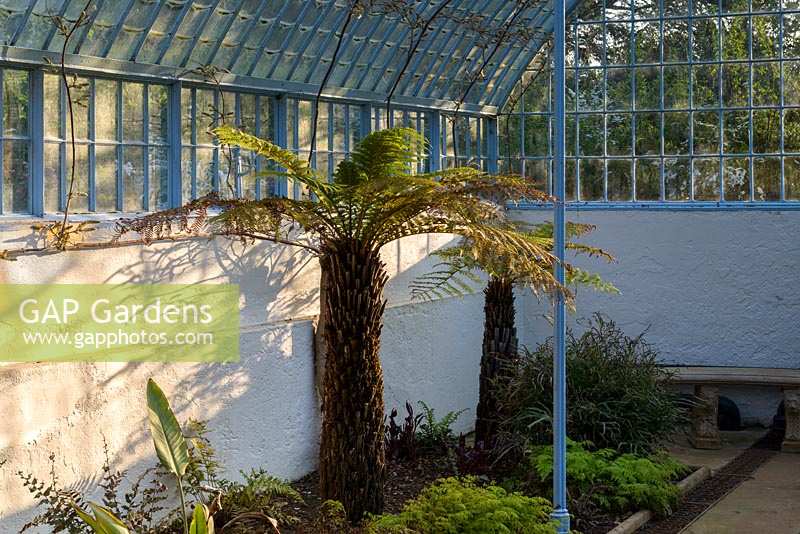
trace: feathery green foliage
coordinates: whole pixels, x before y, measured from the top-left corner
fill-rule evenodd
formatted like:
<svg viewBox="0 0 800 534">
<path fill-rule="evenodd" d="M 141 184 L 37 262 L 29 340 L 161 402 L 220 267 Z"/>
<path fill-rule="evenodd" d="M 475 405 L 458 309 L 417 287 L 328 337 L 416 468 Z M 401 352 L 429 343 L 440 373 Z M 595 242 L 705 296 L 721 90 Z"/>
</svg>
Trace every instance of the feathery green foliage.
<svg viewBox="0 0 800 534">
<path fill-rule="evenodd" d="M 555 527 L 549 516 L 552 506 L 547 500 L 508 492 L 500 487 L 491 485 L 483 487 L 479 486 L 475 478 L 467 477 L 462 479 L 454 478 L 441 479 L 423 490 L 417 498 L 407 503 L 401 512 L 393 515 L 387 514 L 376 518 L 366 527 L 369 534 L 550 534 L 555 532 Z"/>
<path fill-rule="evenodd" d="M 606 512 L 624 512 L 642 509 L 648 509 L 660 515 L 668 515 L 677 503 L 680 493 L 674 482 L 689 471 L 686 466 L 665 455 L 641 456 L 630 454 L 621 454 L 611 449 L 590 450 L 591 443 L 580 443 L 569 440 L 567 456 L 567 481 L 569 492 L 578 507 L 583 508 L 589 503 Z M 531 449 L 528 454 L 529 476 L 528 489 L 546 492 L 552 483 L 553 463 L 553 446 L 539 446 Z"/>
<path fill-rule="evenodd" d="M 476 242 L 463 237 L 456 246 L 444 248 L 434 253 L 442 260 L 433 271 L 415 279 L 411 284 L 412 296 L 417 299 L 424 300 L 446 296 L 459 296 L 476 291 L 483 284 L 479 272 L 485 272 L 491 277 L 507 280 L 531 288 L 535 294 L 550 293 L 558 287 L 548 274 L 554 260 L 549 256 L 528 258 L 528 262 L 522 261 L 521 256 L 526 253 L 525 249 L 510 253 L 488 241 Z M 549 222 L 533 225 L 515 221 L 507 221 L 508 225 L 516 230 L 523 239 L 552 254 L 553 246 L 553 225 Z M 614 262 L 613 256 L 601 249 L 573 240 L 588 234 L 596 228 L 592 225 L 567 222 L 567 250 Z M 601 291 L 614 293 L 618 291 L 612 284 L 601 279 L 598 274 L 586 271 L 568 262 L 565 266 L 567 288 L 582 285 Z M 530 262 L 538 263 L 541 271 L 531 271 Z M 566 297 L 571 297 L 573 293 L 564 287 Z"/>
</svg>

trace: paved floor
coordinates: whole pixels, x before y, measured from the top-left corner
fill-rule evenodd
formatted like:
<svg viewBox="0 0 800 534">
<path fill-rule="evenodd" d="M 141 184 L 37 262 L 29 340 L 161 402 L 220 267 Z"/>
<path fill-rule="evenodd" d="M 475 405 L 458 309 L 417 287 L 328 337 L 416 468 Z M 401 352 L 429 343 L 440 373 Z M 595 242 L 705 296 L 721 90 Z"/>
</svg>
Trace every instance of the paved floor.
<svg viewBox="0 0 800 534">
<path fill-rule="evenodd" d="M 755 472 L 751 480 L 746 481 L 683 530 L 683 534 L 800 534 L 800 454 L 779 453 Z"/>
<path fill-rule="evenodd" d="M 739 486 L 683 530 L 681 534 L 800 534 L 800 454 L 780 453 L 771 459 L 754 473 L 752 478 Z M 679 440 L 669 448 L 671 454 L 685 463 L 694 466 L 707 466 L 716 471 L 763 435 L 766 430 L 747 430 L 739 432 L 722 432 L 724 448 L 716 451 L 693 450 L 685 440 Z"/>
</svg>

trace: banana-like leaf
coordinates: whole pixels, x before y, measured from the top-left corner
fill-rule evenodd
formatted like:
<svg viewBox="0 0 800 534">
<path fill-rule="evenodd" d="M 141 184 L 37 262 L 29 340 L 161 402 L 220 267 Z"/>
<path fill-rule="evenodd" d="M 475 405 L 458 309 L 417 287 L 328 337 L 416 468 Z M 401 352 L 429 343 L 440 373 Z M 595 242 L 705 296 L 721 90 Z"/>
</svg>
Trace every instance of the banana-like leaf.
<svg viewBox="0 0 800 534">
<path fill-rule="evenodd" d="M 150 428 L 157 454 L 164 467 L 180 478 L 184 475 L 189 464 L 188 447 L 180 426 L 172 410 L 166 397 L 155 381 L 149 378 L 147 386 L 147 399 Z"/>
<path fill-rule="evenodd" d="M 70 504 L 82 520 L 97 534 L 130 534 L 130 532 L 123 522 L 119 519 L 108 509 L 94 503 L 88 503 L 94 514 L 94 517 L 88 514 L 75 503 L 71 502 Z"/>
<path fill-rule="evenodd" d="M 213 516 L 209 516 L 208 509 L 205 505 L 198 503 L 195 507 L 192 520 L 189 529 L 189 534 L 214 534 L 214 523 Z"/>
<path fill-rule="evenodd" d="M 103 534 L 131 534 L 123 522 L 119 519 L 108 509 L 93 503 L 89 503 L 90 506 L 95 516 L 97 523 L 102 529 Z"/>
</svg>

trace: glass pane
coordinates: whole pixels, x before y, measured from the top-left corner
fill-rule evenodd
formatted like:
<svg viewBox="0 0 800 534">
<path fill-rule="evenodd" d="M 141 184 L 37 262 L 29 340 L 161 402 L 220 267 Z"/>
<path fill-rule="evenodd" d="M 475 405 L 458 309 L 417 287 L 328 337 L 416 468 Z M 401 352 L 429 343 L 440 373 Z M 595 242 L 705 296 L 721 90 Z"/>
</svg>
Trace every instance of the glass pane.
<svg viewBox="0 0 800 534">
<path fill-rule="evenodd" d="M 750 186 L 749 181 L 749 160 L 746 158 L 724 158 L 724 172 L 725 194 L 725 200 L 734 201 L 748 201 L 750 196 L 749 190 Z"/>
<path fill-rule="evenodd" d="M 694 159 L 694 199 L 702 201 L 719 201 L 719 160 L 715 158 L 713 159 Z"/>
<path fill-rule="evenodd" d="M 668 158 L 664 160 L 664 176 L 665 200 L 690 200 L 690 164 L 688 158 Z"/>
<path fill-rule="evenodd" d="M 607 70 L 607 108 L 610 110 L 624 110 L 631 109 L 632 103 L 632 91 L 631 70 L 623 68 L 612 68 Z"/>
<path fill-rule="evenodd" d="M 148 89 L 149 135 L 149 142 L 153 144 L 168 144 L 168 91 L 166 86 L 160 85 L 149 85 Z"/>
<path fill-rule="evenodd" d="M 778 62 L 770 62 L 766 63 L 753 63 L 753 105 L 757 106 L 768 105 L 778 105 L 780 101 L 780 70 Z"/>
<path fill-rule="evenodd" d="M 578 100 L 579 110 L 584 111 L 598 111 L 603 109 L 603 69 L 581 69 L 579 72 L 579 91 Z"/>
<path fill-rule="evenodd" d="M 726 112 L 723 114 L 724 126 L 724 152 L 730 154 L 747 154 L 749 151 L 749 120 L 750 122 L 749 112 L 745 111 L 736 111 L 732 112 Z"/>
<path fill-rule="evenodd" d="M 548 192 L 548 176 L 549 162 L 543 159 L 541 160 L 530 160 L 525 162 L 525 176 L 532 180 L 537 190 L 544 192 Z"/>
<path fill-rule="evenodd" d="M 788 109 L 784 111 L 784 151 L 787 152 L 800 153 L 800 110 L 796 109 Z"/>
<path fill-rule="evenodd" d="M 661 136 L 660 113 L 638 113 L 636 116 L 636 154 L 641 155 L 655 155 L 660 153 L 660 140 Z"/>
<path fill-rule="evenodd" d="M 117 89 L 118 83 L 114 81 L 98 79 L 95 82 L 95 140 L 113 141 L 117 140 Z"/>
<path fill-rule="evenodd" d="M 217 124 L 218 115 L 213 90 L 197 89 L 195 97 L 196 128 L 197 144 L 211 145 L 214 141 L 214 137 L 210 130 Z"/>
<path fill-rule="evenodd" d="M 7 69 L 3 69 L 2 73 L 3 81 L 3 136 L 28 137 L 28 103 L 29 89 L 27 72 Z"/>
<path fill-rule="evenodd" d="M 784 83 L 784 105 L 800 105 L 800 61 L 788 61 L 783 63 Z"/>
<path fill-rule="evenodd" d="M 689 114 L 685 112 L 664 113 L 664 150 L 665 154 L 689 154 Z"/>
<path fill-rule="evenodd" d="M 698 65 L 693 67 L 693 104 L 695 108 L 714 107 L 718 107 L 719 99 L 719 91 L 718 67 L 715 65 Z"/>
<path fill-rule="evenodd" d="M 578 26 L 578 44 L 579 64 L 582 66 L 601 66 L 603 59 L 603 51 L 602 47 L 603 39 L 603 26 L 600 24 L 582 24 Z"/>
<path fill-rule="evenodd" d="M 90 88 L 88 79 L 72 77 L 69 80 L 69 87 L 73 105 L 73 116 L 75 136 L 76 140 L 88 140 L 89 108 Z M 68 111 L 66 111 L 66 131 L 67 139 L 70 140 L 70 117 Z"/>
<path fill-rule="evenodd" d="M 110 212 L 117 211 L 117 147 L 109 145 L 96 145 L 95 150 L 96 167 L 95 176 L 95 201 L 96 211 L 101 212 Z"/>
<path fill-rule="evenodd" d="M 126 141 L 144 141 L 143 102 L 143 84 L 124 82 L 122 98 L 123 106 L 122 112 L 123 120 L 123 139 Z M 126 206 L 127 204 L 127 191 L 126 189 Z"/>
<path fill-rule="evenodd" d="M 722 13 L 740 13 L 747 12 L 749 7 L 748 0 L 722 0 Z"/>
<path fill-rule="evenodd" d="M 123 150 L 122 172 L 123 176 L 123 189 L 124 193 L 123 206 L 124 211 L 129 212 L 134 212 L 144 210 L 144 151 L 142 147 L 126 146 Z"/>
<path fill-rule="evenodd" d="M 693 6 L 693 12 L 695 15 L 710 14 L 714 14 L 718 13 L 719 9 L 718 0 L 694 0 L 692 4 Z"/>
<path fill-rule="evenodd" d="M 784 186 L 785 200 L 800 200 L 800 158 L 794 157 L 784 158 Z"/>
<path fill-rule="evenodd" d="M 608 200 L 613 201 L 623 201 L 632 199 L 632 160 L 608 160 L 607 164 L 608 166 L 607 174 L 608 184 Z"/>
<path fill-rule="evenodd" d="M 636 110 L 648 109 L 655 110 L 660 109 L 660 69 L 657 67 L 636 68 Z"/>
<path fill-rule="evenodd" d="M 259 128 L 260 137 L 275 141 L 274 119 L 273 121 L 274 114 L 273 107 L 274 100 L 271 97 L 263 96 L 259 96 L 259 111 L 260 115 L 259 119 L 260 123 Z"/>
<path fill-rule="evenodd" d="M 779 111 L 774 109 L 767 110 L 753 110 L 753 151 L 756 153 L 775 153 L 779 151 L 780 147 L 780 120 Z"/>
<path fill-rule="evenodd" d="M 311 103 L 307 101 L 300 101 L 298 104 L 298 129 L 297 133 L 298 137 L 298 144 L 299 150 L 306 152 L 310 150 L 311 140 L 311 126 L 312 116 Z M 317 140 L 317 145 L 320 146 L 319 137 Z"/>
<path fill-rule="evenodd" d="M 610 114 L 607 119 L 608 121 L 607 126 L 608 130 L 607 149 L 609 155 L 630 155 L 632 152 L 632 139 L 631 114 Z"/>
<path fill-rule="evenodd" d="M 759 201 L 776 201 L 780 199 L 780 158 L 754 158 L 754 200 Z"/>
<path fill-rule="evenodd" d="M 604 138 L 604 119 L 603 115 L 597 114 L 591 115 L 584 115 L 580 117 L 579 127 L 580 135 L 580 155 L 603 156 Z M 548 119 L 543 118 L 545 122 Z"/>
<path fill-rule="evenodd" d="M 66 160 L 65 191 L 68 196 L 71 188 L 72 194 L 71 200 L 69 200 L 69 211 L 75 213 L 88 212 L 88 196 L 89 188 L 88 177 L 89 173 L 88 164 L 88 146 L 83 144 L 75 146 L 75 158 L 74 179 L 72 172 L 72 150 L 69 144 L 66 145 Z"/>
<path fill-rule="evenodd" d="M 646 201 L 660 200 L 661 193 L 660 176 L 661 172 L 660 165 L 660 160 L 654 159 L 638 159 L 635 161 L 636 167 L 636 199 Z"/>
<path fill-rule="evenodd" d="M 190 144 L 192 141 L 191 132 L 192 134 L 192 111 L 193 105 L 192 98 L 193 90 L 184 88 L 181 92 L 181 104 L 182 108 L 181 113 L 181 136 L 183 144 Z"/>
<path fill-rule="evenodd" d="M 342 104 L 333 104 L 333 134 L 334 136 L 332 141 L 333 151 L 342 152 L 345 150 L 345 137 L 346 133 L 345 128 L 345 106 Z M 416 127 L 416 118 L 414 115 L 412 122 L 411 127 Z"/>
<path fill-rule="evenodd" d="M 719 150 L 719 116 L 717 112 L 694 112 L 694 133 L 694 154 L 711 153 L 717 153 Z"/>
<path fill-rule="evenodd" d="M 356 106 L 351 105 L 349 108 L 350 121 L 349 136 L 349 143 L 351 152 L 360 139 L 361 121 L 361 110 Z"/>
<path fill-rule="evenodd" d="M 149 209 L 152 211 L 161 210 L 167 208 L 169 203 L 168 198 L 169 189 L 168 178 L 168 158 L 167 149 L 162 147 L 152 147 L 149 152 L 150 163 L 149 172 Z"/>
<path fill-rule="evenodd" d="M 3 191 L 3 213 L 29 213 L 29 171 L 28 158 L 29 142 L 21 140 L 7 140 L 2 143 L 3 149 Z"/>
<path fill-rule="evenodd" d="M 548 116 L 533 115 L 525 116 L 525 154 L 529 156 L 544 156 L 548 154 Z"/>
<path fill-rule="evenodd" d="M 60 114 L 60 92 L 61 82 L 59 76 L 52 74 L 45 74 L 44 79 L 44 114 L 45 136 L 49 138 L 60 138 L 61 134 L 60 125 L 61 125 Z"/>
<path fill-rule="evenodd" d="M 61 207 L 60 156 L 59 147 L 59 143 L 46 143 L 44 157 L 45 171 L 45 185 L 44 189 L 45 197 L 45 212 L 52 213 L 60 211 Z"/>
<path fill-rule="evenodd" d="M 718 23 L 716 19 L 699 19 L 693 21 L 693 44 L 691 52 L 695 61 L 714 61 L 719 59 Z"/>
<path fill-rule="evenodd" d="M 185 202 L 193 198 L 192 193 L 192 176 L 194 168 L 194 162 L 193 155 L 194 149 L 190 148 L 183 148 L 181 152 L 181 171 L 182 169 L 181 184 L 182 200 Z"/>
<path fill-rule="evenodd" d="M 255 135 L 256 131 L 256 95 L 252 94 L 243 93 L 239 95 L 240 117 L 239 127 L 246 132 Z"/>
<path fill-rule="evenodd" d="M 215 149 L 207 148 L 199 148 L 196 152 L 197 169 L 196 178 L 196 196 L 199 197 L 206 195 L 214 190 L 214 155 Z"/>
<path fill-rule="evenodd" d="M 749 22 L 747 17 L 724 17 L 722 20 L 722 36 L 723 40 L 722 59 L 748 59 L 749 55 L 748 48 L 748 40 Z"/>
<path fill-rule="evenodd" d="M 656 63 L 660 61 L 660 41 L 661 43 L 660 31 L 658 22 L 649 22 L 645 23 L 635 23 L 636 41 L 635 60 L 637 64 L 650 63 Z M 642 0 L 637 0 L 637 4 Z"/>
<path fill-rule="evenodd" d="M 767 15 L 765 16 L 754 16 L 752 20 L 752 38 L 753 58 L 777 58 L 780 53 L 780 18 L 776 15 Z"/>
<path fill-rule="evenodd" d="M 800 14 L 785 14 L 783 18 L 784 30 L 783 40 L 784 50 L 784 58 L 795 58 L 800 57 Z"/>
<path fill-rule="evenodd" d="M 664 105 L 665 109 L 689 109 L 689 67 L 684 64 L 679 66 L 666 66 L 663 68 L 664 84 Z"/>
<path fill-rule="evenodd" d="M 671 62 L 685 62 L 688 58 L 688 23 L 685 19 L 675 21 L 665 21 L 663 32 L 664 61 L 668 63 Z"/>
<path fill-rule="evenodd" d="M 722 73 L 723 77 L 722 83 L 723 97 L 723 106 L 728 107 L 745 107 L 748 105 L 749 81 L 749 66 L 744 63 L 724 65 Z"/>
<path fill-rule="evenodd" d="M 671 0 L 668 2 L 664 2 L 663 5 L 664 14 L 668 16 L 684 16 L 688 14 L 688 0 Z"/>
<path fill-rule="evenodd" d="M 630 0 L 606 0 L 606 11 L 605 15 L 607 19 L 614 20 L 620 20 L 629 19 L 632 17 Z"/>
<path fill-rule="evenodd" d="M 630 63 L 631 59 L 631 41 L 630 37 L 631 27 L 631 23 L 609 23 L 606 27 L 606 51 L 608 64 L 620 64 L 625 65 Z"/>
<path fill-rule="evenodd" d="M 592 201 L 603 200 L 604 178 L 604 163 L 602 159 L 581 159 L 580 165 L 581 200 L 588 201 Z"/>
</svg>

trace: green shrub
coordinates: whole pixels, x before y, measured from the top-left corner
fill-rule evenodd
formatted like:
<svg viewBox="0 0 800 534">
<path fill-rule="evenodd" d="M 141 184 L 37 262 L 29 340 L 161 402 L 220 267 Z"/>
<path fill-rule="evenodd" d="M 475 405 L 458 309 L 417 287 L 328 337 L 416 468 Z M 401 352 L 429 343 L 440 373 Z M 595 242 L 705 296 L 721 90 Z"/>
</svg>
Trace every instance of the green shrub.
<svg viewBox="0 0 800 534">
<path fill-rule="evenodd" d="M 497 486 L 480 487 L 474 478 L 469 477 L 461 479 L 453 478 L 440 479 L 427 488 L 415 499 L 407 503 L 399 514 L 380 516 L 371 521 L 366 530 L 371 534 L 548 534 L 555 532 L 555 527 L 549 517 L 552 507 L 546 499 L 529 497 L 516 493 L 510 493 Z"/>
<path fill-rule="evenodd" d="M 687 467 L 665 455 L 645 457 L 629 454 L 620 454 L 612 449 L 588 450 L 587 445 L 569 441 L 567 457 L 567 483 L 574 510 L 585 517 L 588 505 L 605 512 L 617 513 L 643 509 L 648 509 L 660 515 L 668 515 L 679 499 L 679 490 L 673 482 L 689 471 Z M 539 446 L 531 450 L 528 456 L 528 481 L 524 485 L 528 491 L 536 491 L 546 494 L 552 486 L 553 458 L 553 446 Z"/>
<path fill-rule="evenodd" d="M 586 332 L 577 337 L 569 330 L 567 339 L 568 423 L 571 437 L 578 441 L 590 441 L 600 448 L 613 448 L 622 452 L 649 453 L 667 436 L 686 424 L 685 408 L 680 405 L 679 396 L 669 388 L 670 373 L 658 364 L 658 353 L 640 336 L 632 338 L 627 336 L 611 321 L 596 313 Z M 503 448 L 522 453 L 532 445 L 552 443 L 552 339 L 533 351 L 523 354 L 511 369 L 511 379 L 499 394 L 504 413 L 513 414 L 502 422 Z"/>
</svg>

